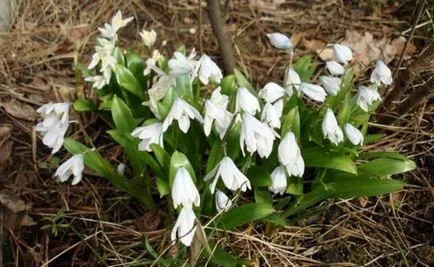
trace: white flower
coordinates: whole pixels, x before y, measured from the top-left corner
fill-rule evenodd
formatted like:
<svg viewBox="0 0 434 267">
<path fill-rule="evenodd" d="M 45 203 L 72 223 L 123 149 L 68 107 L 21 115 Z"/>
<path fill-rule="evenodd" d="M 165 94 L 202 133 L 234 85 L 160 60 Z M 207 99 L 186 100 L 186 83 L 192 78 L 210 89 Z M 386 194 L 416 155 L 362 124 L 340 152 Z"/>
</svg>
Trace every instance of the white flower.
<svg viewBox="0 0 434 267">
<path fill-rule="evenodd" d="M 283 107 L 283 100 L 281 99 L 276 102 L 276 103 L 272 104 L 267 102 L 264 107 L 262 111 L 261 117 L 261 121 L 266 124 L 272 128 L 278 128 L 278 130 L 281 126 L 281 122 L 280 119 L 282 115 Z"/>
<path fill-rule="evenodd" d="M 190 127 L 190 119 L 195 119 L 202 123 L 203 123 L 203 119 L 200 113 L 193 107 L 185 101 L 178 97 L 174 102 L 168 114 L 163 123 L 163 132 L 165 132 L 171 124 L 172 124 L 173 120 L 177 120 L 180 128 L 182 132 L 187 133 Z"/>
<path fill-rule="evenodd" d="M 200 81 L 205 85 L 207 85 L 208 84 L 210 79 L 217 83 L 220 83 L 222 78 L 223 78 L 223 75 L 220 69 L 214 61 L 212 61 L 210 57 L 205 54 L 203 54 L 200 59 L 199 76 Z"/>
<path fill-rule="evenodd" d="M 216 130 L 219 134 L 220 138 L 222 139 L 231 123 L 233 116 L 233 114 L 226 110 L 228 102 L 228 96 L 220 94 L 220 87 L 213 92 L 210 100 L 206 100 L 204 106 L 204 131 L 206 136 L 209 136 L 212 127 L 212 123 L 215 121 Z"/>
<path fill-rule="evenodd" d="M 310 98 L 316 101 L 320 102 L 324 102 L 327 94 L 326 93 L 323 87 L 313 84 L 303 82 L 300 87 L 301 91 Z"/>
<path fill-rule="evenodd" d="M 190 60 L 183 54 L 177 51 L 174 54 L 173 58 L 169 60 L 168 64 L 170 69 L 169 74 L 175 77 L 181 76 L 182 75 L 186 75 L 192 73 L 194 69 L 194 67 Z"/>
<path fill-rule="evenodd" d="M 278 194 L 282 195 L 286 192 L 287 186 L 287 181 L 286 172 L 284 166 L 280 165 L 281 166 L 276 167 L 274 171 L 271 174 L 271 176 L 272 184 L 268 186 L 269 191 L 273 192 L 274 194 Z"/>
<path fill-rule="evenodd" d="M 380 100 L 381 102 L 381 97 L 375 88 L 372 88 L 364 86 L 360 86 L 358 91 L 357 98 L 357 103 L 360 107 L 360 108 L 366 112 L 369 110 L 369 106 L 375 101 Z"/>
<path fill-rule="evenodd" d="M 273 82 L 269 82 L 259 91 L 258 95 L 267 102 L 268 102 L 272 103 L 281 98 L 285 95 L 286 91 L 284 88 L 277 84 Z M 291 91 L 287 90 L 290 92 L 288 95 L 289 96 L 293 95 L 292 94 L 292 89 Z"/>
<path fill-rule="evenodd" d="M 333 45 L 334 54 L 338 62 L 345 64 L 349 63 L 348 62 L 352 61 L 353 57 L 351 49 L 344 45 L 336 44 Z"/>
<path fill-rule="evenodd" d="M 151 58 L 148 58 L 146 61 L 146 67 L 144 70 L 144 75 L 147 76 L 151 71 L 152 70 L 156 68 L 156 64 L 162 57 L 159 51 L 160 50 L 153 50 Z M 156 73 L 162 74 L 163 71 L 158 68 L 159 71 L 162 71 Z"/>
<path fill-rule="evenodd" d="M 114 44 L 107 40 L 102 38 L 98 38 L 98 45 L 95 46 L 95 52 L 92 57 L 92 60 L 87 68 L 91 69 L 95 68 L 101 61 L 101 67 L 99 71 L 102 73 L 105 79 L 105 83 L 108 84 L 110 83 L 111 71 L 115 69 L 117 62 L 115 58 L 112 55 L 114 48 Z"/>
<path fill-rule="evenodd" d="M 284 81 L 284 86 L 288 91 L 288 95 L 292 95 L 292 92 L 294 89 L 299 92 L 300 90 L 301 79 L 300 78 L 297 72 L 291 67 L 289 67 L 286 73 Z"/>
<path fill-rule="evenodd" d="M 335 61 L 327 61 L 326 63 L 326 67 L 332 76 L 333 75 L 343 75 L 345 71 L 344 67 L 342 65 Z"/>
<path fill-rule="evenodd" d="M 111 26 L 117 31 L 121 28 L 126 26 L 129 22 L 133 20 L 133 17 L 128 17 L 130 18 L 123 19 L 121 11 L 119 10 L 112 19 L 111 22 Z"/>
<path fill-rule="evenodd" d="M 171 242 L 175 242 L 178 237 L 182 243 L 186 246 L 190 246 L 194 237 L 196 230 L 196 226 L 194 226 L 195 221 L 196 217 L 194 212 L 191 207 L 183 207 L 180 212 L 178 216 L 177 220 L 171 232 Z"/>
<path fill-rule="evenodd" d="M 324 88 L 330 96 L 331 95 L 336 96 L 340 90 L 340 88 L 342 80 L 339 78 L 327 76 L 320 76 L 320 81 Z"/>
<path fill-rule="evenodd" d="M 149 31 L 148 31 L 144 29 L 138 34 L 141 36 L 142 40 L 147 47 L 150 48 L 151 48 L 156 40 L 157 34 L 153 29 Z"/>
<path fill-rule="evenodd" d="M 272 151 L 273 147 L 273 143 L 275 138 L 280 136 L 273 130 L 269 127 L 263 123 L 259 121 L 249 113 L 244 113 L 241 128 L 240 141 L 240 145 L 243 155 L 245 154 L 244 149 L 244 142 L 248 152 L 251 153 L 257 152 L 261 158 L 268 158 Z"/>
<path fill-rule="evenodd" d="M 151 144 L 156 144 L 164 148 L 163 143 L 163 138 L 162 123 L 155 123 L 150 125 L 141 127 L 138 127 L 130 134 L 134 137 L 136 137 L 142 140 L 139 144 L 138 149 L 142 151 L 146 151 L 150 152 L 152 151 Z"/>
<path fill-rule="evenodd" d="M 344 126 L 344 130 L 346 135 L 352 144 L 357 145 L 363 145 L 364 137 L 362 133 L 355 127 L 352 125 L 348 123 L 347 122 Z"/>
<path fill-rule="evenodd" d="M 260 105 L 258 99 L 247 89 L 243 87 L 239 87 L 237 91 L 236 102 L 236 112 L 238 112 L 242 110 L 253 115 L 255 115 L 257 111 L 260 111 Z"/>
<path fill-rule="evenodd" d="M 125 174 L 126 165 L 124 163 L 120 163 L 117 167 L 117 170 L 118 174 L 123 175 Z"/>
<path fill-rule="evenodd" d="M 63 182 L 67 181 L 72 174 L 73 176 L 72 185 L 76 185 L 77 184 L 81 181 L 82 177 L 82 172 L 84 168 L 83 158 L 83 154 L 76 154 L 59 166 L 55 173 L 55 176 L 58 176 L 60 181 Z"/>
<path fill-rule="evenodd" d="M 325 138 L 328 138 L 333 144 L 338 145 L 338 143 L 342 142 L 344 137 L 341 129 L 338 125 L 336 118 L 332 110 L 331 109 L 327 109 L 325 116 L 322 123 L 322 130 Z"/>
<path fill-rule="evenodd" d="M 392 80 L 392 75 L 391 71 L 387 66 L 382 60 L 378 60 L 377 59 L 375 68 L 372 73 L 370 78 L 371 82 L 375 83 L 378 85 L 385 84 L 383 85 L 388 85 L 392 84 L 393 78 Z"/>
<path fill-rule="evenodd" d="M 173 183 L 171 192 L 173 201 L 173 203 L 175 210 L 181 203 L 185 207 L 191 207 L 193 203 L 197 208 L 200 204 L 200 196 L 198 191 L 189 173 L 185 167 L 180 167 L 176 172 Z"/>
<path fill-rule="evenodd" d="M 219 190 L 217 190 L 215 197 L 215 202 L 218 213 L 219 212 L 223 211 L 226 212 L 231 208 L 233 203 L 232 202 L 228 197 L 226 194 Z"/>
<path fill-rule="evenodd" d="M 69 125 L 69 110 L 70 104 L 66 102 L 64 103 L 49 103 L 44 105 L 37 109 L 37 113 L 42 113 L 44 120 L 36 125 L 35 128 L 36 131 L 41 132 L 43 144 L 51 148 L 52 148 L 52 154 L 56 153 L 60 149 L 63 144 L 65 135 Z"/>
<path fill-rule="evenodd" d="M 210 189 L 211 193 L 214 193 L 219 178 L 221 177 L 225 186 L 230 190 L 235 191 L 239 189 L 244 192 L 248 189 L 251 189 L 250 181 L 248 179 L 236 166 L 232 160 L 232 159 L 226 156 L 222 159 L 212 171 L 205 176 L 204 180 L 207 181 L 214 178 L 210 185 Z"/>
<path fill-rule="evenodd" d="M 92 82 L 92 87 L 97 89 L 101 89 L 102 88 L 107 84 L 106 81 L 105 77 L 101 75 L 98 75 L 94 76 L 90 76 L 85 78 L 85 81 L 90 82 Z"/>
<path fill-rule="evenodd" d="M 117 37 L 117 32 L 110 24 L 106 23 L 103 25 L 105 26 L 97 29 L 101 32 L 101 36 L 108 39 L 115 41 L 117 41 L 118 35 Z"/>
<path fill-rule="evenodd" d="M 289 175 L 301 177 L 304 173 L 305 166 L 303 158 L 302 158 L 300 149 L 296 141 L 295 135 L 291 132 L 288 132 L 282 140 L 279 145 L 278 150 L 278 158 L 280 163 L 285 166 Z"/>
<path fill-rule="evenodd" d="M 265 35 L 269 38 L 269 39 L 271 43 L 275 48 L 282 49 L 290 49 L 294 46 L 293 45 L 290 39 L 285 35 L 281 33 L 275 32 L 277 33 L 270 33 Z"/>
</svg>

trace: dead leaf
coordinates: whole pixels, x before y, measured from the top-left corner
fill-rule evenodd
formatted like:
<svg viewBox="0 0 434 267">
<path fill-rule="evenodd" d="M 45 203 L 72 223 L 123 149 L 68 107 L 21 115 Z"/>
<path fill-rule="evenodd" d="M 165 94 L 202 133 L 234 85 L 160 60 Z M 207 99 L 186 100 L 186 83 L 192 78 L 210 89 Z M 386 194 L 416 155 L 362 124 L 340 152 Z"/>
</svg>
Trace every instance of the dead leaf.
<svg viewBox="0 0 434 267">
<path fill-rule="evenodd" d="M 144 232 L 153 231 L 157 230 L 161 223 L 164 216 L 165 216 L 163 212 L 157 212 L 156 214 L 150 213 L 145 213 L 144 215 L 137 219 L 135 223 L 138 230 L 139 231 Z"/>
<path fill-rule="evenodd" d="M 0 146 L 1 148 L 2 144 L 8 140 L 10 136 L 10 134 L 12 127 L 8 125 L 4 125 L 0 126 Z"/>
<path fill-rule="evenodd" d="M 5 110 L 8 113 L 14 117 L 30 121 L 35 121 L 38 117 L 36 112 L 34 108 L 31 106 L 15 99 L 13 98 L 7 103 L 0 103 L 0 107 L 1 105 Z"/>
<path fill-rule="evenodd" d="M 311 40 L 303 39 L 301 43 L 303 47 L 309 51 L 313 51 L 317 53 L 320 58 L 324 61 L 334 60 L 334 56 L 333 49 L 329 47 L 328 48 L 326 43 L 320 40 L 313 39 Z"/>
<path fill-rule="evenodd" d="M 401 36 L 392 40 L 391 45 L 395 48 L 396 52 L 396 56 L 399 57 L 401 54 L 404 48 L 406 42 L 406 38 L 402 36 Z M 416 47 L 413 43 L 409 42 L 405 51 L 404 56 L 406 58 L 412 56 L 416 51 Z"/>
<path fill-rule="evenodd" d="M 6 190 L 2 190 L 0 193 L 0 202 L 2 205 L 0 206 L 3 217 L 3 225 L 8 229 L 13 230 L 17 229 L 22 226 L 31 226 L 37 224 L 30 216 L 26 214 L 29 209 L 30 211 L 31 205 L 25 203 L 22 199 L 18 197 L 13 195 L 10 191 Z"/>
<path fill-rule="evenodd" d="M 29 210 L 31 206 L 25 203 L 23 200 L 16 196 L 13 196 L 11 192 L 6 190 L 2 190 L 1 192 L 0 190 L 0 203 L 1 203 L 13 212 L 18 213 L 24 211 Z"/>
<path fill-rule="evenodd" d="M 14 142 L 12 140 L 4 142 L 1 146 L 0 144 L 0 165 L 7 161 L 9 158 L 12 152 Z"/>
</svg>

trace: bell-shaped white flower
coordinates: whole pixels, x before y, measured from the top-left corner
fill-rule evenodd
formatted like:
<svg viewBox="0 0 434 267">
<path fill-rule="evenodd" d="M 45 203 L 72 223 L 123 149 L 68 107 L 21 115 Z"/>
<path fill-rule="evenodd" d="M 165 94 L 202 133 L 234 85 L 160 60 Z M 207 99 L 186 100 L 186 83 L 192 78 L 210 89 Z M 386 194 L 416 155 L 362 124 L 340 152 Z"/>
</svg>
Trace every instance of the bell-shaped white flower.
<svg viewBox="0 0 434 267">
<path fill-rule="evenodd" d="M 356 99 L 357 99 L 357 103 L 360 107 L 360 108 L 366 112 L 368 112 L 370 104 L 371 106 L 374 101 L 380 100 L 381 102 L 381 97 L 376 89 L 364 86 L 360 86 L 358 89 L 358 93 Z"/>
<path fill-rule="evenodd" d="M 352 61 L 353 57 L 352 52 L 350 48 L 344 45 L 338 44 L 334 44 L 333 47 L 335 57 L 337 61 L 341 63 L 346 64 L 351 61 Z"/>
<path fill-rule="evenodd" d="M 268 186 L 269 191 L 273 192 L 274 194 L 278 194 L 282 195 L 286 192 L 287 186 L 287 180 L 286 171 L 284 166 L 280 165 L 281 166 L 276 167 L 274 171 L 271 174 L 271 176 L 272 184 Z"/>
<path fill-rule="evenodd" d="M 285 166 L 289 175 L 301 177 L 304 173 L 305 166 L 304 161 L 302 157 L 301 152 L 296 140 L 295 136 L 292 132 L 288 132 L 282 140 L 279 145 L 278 150 L 278 158 L 280 163 Z"/>
<path fill-rule="evenodd" d="M 84 168 L 83 158 L 83 154 L 76 154 L 59 166 L 55 173 L 55 177 L 56 175 L 62 183 L 68 180 L 71 175 L 73 175 L 72 185 L 76 185 L 77 184 L 81 181 L 82 177 L 82 172 Z"/>
<path fill-rule="evenodd" d="M 125 27 L 127 24 L 133 20 L 133 17 L 129 17 L 125 19 L 124 19 L 120 10 L 114 15 L 116 16 L 112 17 L 111 24 L 113 28 L 117 31 L 121 28 Z"/>
<path fill-rule="evenodd" d="M 198 207 L 200 204 L 200 196 L 198 191 L 187 169 L 183 167 L 177 169 L 174 179 L 171 192 L 172 196 L 173 204 L 175 209 L 181 204 L 185 207 L 191 207 L 193 204 Z"/>
<path fill-rule="evenodd" d="M 215 126 L 220 138 L 223 138 L 233 118 L 233 114 L 226 110 L 228 102 L 228 96 L 220 94 L 220 87 L 213 91 L 213 93 L 210 100 L 206 100 L 204 106 L 204 113 L 205 111 L 204 120 L 204 130 L 206 137 L 210 134 L 213 122 L 215 122 Z"/>
<path fill-rule="evenodd" d="M 194 69 L 194 67 L 190 60 L 183 54 L 181 52 L 176 51 L 174 54 L 173 58 L 169 60 L 168 64 L 169 66 L 169 74 L 175 77 L 181 76 L 182 75 L 186 75 L 192 73 Z"/>
<path fill-rule="evenodd" d="M 375 68 L 372 73 L 370 78 L 371 82 L 375 83 L 378 85 L 385 84 L 383 85 L 388 85 L 392 84 L 393 78 L 392 80 L 392 75 L 391 71 L 387 66 L 382 60 L 377 60 L 376 63 Z"/>
<path fill-rule="evenodd" d="M 117 32 L 120 28 L 125 27 L 132 19 L 133 21 L 133 17 L 130 17 L 126 19 L 123 19 L 121 11 L 118 11 L 115 15 L 111 20 L 111 24 L 105 23 L 103 28 L 99 28 L 102 37 L 109 39 L 114 42 L 117 40 Z"/>
<path fill-rule="evenodd" d="M 182 132 L 187 133 L 190 127 L 190 119 L 195 119 L 202 123 L 203 123 L 203 119 L 200 113 L 193 107 L 185 101 L 178 97 L 174 102 L 168 114 L 163 123 L 163 132 L 165 132 L 171 124 L 172 124 L 173 120 L 177 120 L 180 128 Z"/>
<path fill-rule="evenodd" d="M 363 145 L 364 137 L 362 133 L 355 127 L 352 125 L 348 123 L 347 122 L 344 126 L 344 130 L 347 137 L 353 145 Z"/>
<path fill-rule="evenodd" d="M 281 99 L 276 102 L 276 103 L 272 104 L 268 102 L 265 105 L 262 111 L 261 117 L 261 121 L 266 124 L 272 128 L 275 128 L 280 129 L 281 125 L 281 121 L 280 119 L 282 115 L 283 107 L 283 100 Z"/>
<path fill-rule="evenodd" d="M 153 29 L 149 31 L 148 31 L 144 29 L 139 34 L 144 44 L 149 48 L 151 48 L 156 40 L 157 34 Z"/>
<path fill-rule="evenodd" d="M 326 63 L 326 67 L 328 71 L 329 71 L 331 75 L 343 75 L 345 71 L 344 67 L 342 65 L 335 61 L 327 61 Z"/>
<path fill-rule="evenodd" d="M 290 97 L 295 89 L 298 93 L 300 90 L 301 81 L 300 77 L 296 71 L 291 67 L 289 67 L 286 72 L 284 82 L 284 86 L 287 90 L 287 93 Z"/>
<path fill-rule="evenodd" d="M 266 34 L 266 35 L 270 41 L 270 42 L 275 48 L 282 49 L 290 49 L 294 46 L 293 45 L 290 39 L 285 35 L 281 33 L 275 32 L 277 33 L 272 33 Z"/>
<path fill-rule="evenodd" d="M 223 78 L 223 75 L 220 69 L 215 62 L 211 60 L 211 59 L 208 55 L 204 54 L 203 54 L 200 59 L 199 76 L 200 81 L 205 85 L 207 85 L 208 84 L 210 79 L 217 83 L 220 83 L 222 78 Z"/>
<path fill-rule="evenodd" d="M 215 202 L 217 211 L 219 212 L 223 211 L 226 212 L 231 208 L 233 203 L 232 202 L 226 194 L 219 190 L 217 190 L 215 197 Z"/>
<path fill-rule="evenodd" d="M 96 75 L 94 76 L 90 76 L 85 78 L 85 81 L 90 82 L 92 82 L 92 87 L 97 89 L 101 89 L 106 85 L 107 85 L 105 77 L 101 75 Z"/>
<path fill-rule="evenodd" d="M 337 145 L 341 142 L 342 142 L 344 137 L 341 129 L 338 124 L 335 116 L 332 110 L 331 109 L 327 109 L 325 116 L 322 123 L 322 131 L 324 135 L 324 137 L 329 139 L 333 144 Z"/>
<path fill-rule="evenodd" d="M 248 113 L 244 113 L 242 121 L 240 137 L 240 145 L 243 155 L 245 154 L 244 149 L 244 145 L 246 145 L 247 151 L 252 154 L 252 153 L 257 152 L 261 158 L 268 158 L 272 151 L 273 147 L 273 143 L 276 138 L 279 138 L 279 135 L 273 130 L 265 124 L 261 122 L 254 117 Z"/>
<path fill-rule="evenodd" d="M 324 102 L 327 95 L 323 87 L 313 84 L 303 82 L 300 87 L 301 91 L 310 98 L 316 101 L 320 102 Z"/>
<path fill-rule="evenodd" d="M 176 222 L 171 232 L 171 240 L 174 244 L 177 238 L 186 246 L 189 247 L 193 240 L 196 230 L 195 222 L 196 218 L 195 214 L 191 207 L 186 207 L 184 206 L 181 210 L 179 214 Z"/>
<path fill-rule="evenodd" d="M 336 96 L 340 90 L 342 80 L 339 78 L 327 76 L 321 76 L 320 79 L 320 81 L 323 87 L 327 92 L 330 95 Z"/>
<path fill-rule="evenodd" d="M 156 67 L 156 65 L 158 61 L 162 58 L 162 56 L 159 51 L 160 50 L 155 49 L 152 53 L 152 56 L 146 60 L 146 67 L 144 70 L 144 75 L 146 76 L 150 74 L 151 70 L 155 69 L 156 68 L 158 69 L 158 72 L 156 71 L 158 74 L 165 74 L 163 71 Z"/>
<path fill-rule="evenodd" d="M 239 87 L 237 91 L 236 102 L 236 112 L 240 112 L 241 110 L 250 114 L 255 115 L 257 111 L 260 111 L 260 105 L 258 100 L 248 89 L 243 87 Z"/>
<path fill-rule="evenodd" d="M 94 69 L 100 62 L 101 64 L 100 73 L 102 73 L 106 84 L 109 84 L 110 82 L 112 72 L 115 68 L 117 63 L 116 59 L 113 57 L 114 43 L 108 40 L 101 38 L 97 39 L 98 45 L 95 46 L 95 52 L 92 57 L 92 59 L 88 67 L 90 69 Z"/>
<path fill-rule="evenodd" d="M 284 88 L 277 84 L 273 82 L 269 82 L 259 91 L 258 95 L 267 102 L 272 103 L 283 97 L 289 90 L 285 90 Z M 290 97 L 292 95 L 292 91 L 291 90 L 289 95 Z"/>
<path fill-rule="evenodd" d="M 237 168 L 232 159 L 226 156 L 222 159 L 212 171 L 205 176 L 204 180 L 207 181 L 213 179 L 210 185 L 210 190 L 213 195 L 219 178 L 221 177 L 224 184 L 229 190 L 235 191 L 239 189 L 244 192 L 251 189 L 251 184 L 247 177 Z"/>
<path fill-rule="evenodd" d="M 124 163 L 120 163 L 117 167 L 116 169 L 117 169 L 118 174 L 123 175 L 125 174 L 126 165 Z"/>
<path fill-rule="evenodd" d="M 151 144 L 156 144 L 164 148 L 163 143 L 163 136 L 162 123 L 155 123 L 147 126 L 139 127 L 133 130 L 134 131 L 130 134 L 134 137 L 136 137 L 142 140 L 139 144 L 138 149 L 142 151 L 146 151 L 150 152 L 152 151 Z"/>
</svg>

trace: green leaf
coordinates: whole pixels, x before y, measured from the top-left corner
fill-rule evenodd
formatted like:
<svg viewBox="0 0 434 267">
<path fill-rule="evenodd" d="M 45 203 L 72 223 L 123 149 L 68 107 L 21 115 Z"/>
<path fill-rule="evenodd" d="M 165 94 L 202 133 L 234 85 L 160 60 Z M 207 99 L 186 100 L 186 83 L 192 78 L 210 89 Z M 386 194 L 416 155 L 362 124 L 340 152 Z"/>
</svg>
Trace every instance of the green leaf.
<svg viewBox="0 0 434 267">
<path fill-rule="evenodd" d="M 342 79 L 341 88 L 337 96 L 329 96 L 327 99 L 327 103 L 332 109 L 333 111 L 339 105 L 343 102 L 344 98 L 348 96 L 350 97 L 349 93 L 352 87 L 353 72 L 351 70 L 347 70 L 344 75 Z"/>
<path fill-rule="evenodd" d="M 302 156 L 305 162 L 306 167 L 319 167 L 339 170 L 350 173 L 357 173 L 356 167 L 351 158 L 342 154 L 337 153 L 328 151 L 320 147 L 315 147 L 302 150 Z"/>
<path fill-rule="evenodd" d="M 234 228 L 254 221 L 259 220 L 271 214 L 275 211 L 269 204 L 263 204 L 249 203 L 251 204 L 246 204 L 240 207 L 231 209 L 221 218 L 220 223 L 224 229 L 229 230 Z"/>
<path fill-rule="evenodd" d="M 270 175 L 268 171 L 266 169 L 256 166 L 252 166 L 248 171 L 247 176 L 249 179 L 253 187 L 263 187 L 271 185 L 272 180 Z"/>
<path fill-rule="evenodd" d="M 217 248 L 215 248 L 212 255 L 210 255 L 211 257 L 211 262 L 219 266 L 228 267 L 235 267 L 239 264 L 239 260 L 230 254 L 221 249 Z"/>
<path fill-rule="evenodd" d="M 157 190 L 159 191 L 160 197 L 160 198 L 170 193 L 170 187 L 168 181 L 160 177 L 157 177 L 156 180 Z"/>
<path fill-rule="evenodd" d="M 312 76 L 316 69 L 316 64 L 312 63 L 312 59 L 311 56 L 304 56 L 297 60 L 297 61 L 294 65 L 294 69 L 300 77 L 300 79 L 304 82 L 309 81 L 310 77 Z"/>
<path fill-rule="evenodd" d="M 409 159 L 405 156 L 396 152 L 392 152 L 376 151 L 370 151 L 372 152 L 368 152 L 360 153 L 358 158 L 367 160 L 377 158 L 383 157 L 384 158 L 390 158 L 404 161 L 408 161 Z"/>
<path fill-rule="evenodd" d="M 256 96 L 257 96 L 256 90 L 254 88 L 240 71 L 236 69 L 234 69 L 234 72 L 237 83 L 240 86 L 238 87 L 242 87 L 246 88 L 252 93 Z"/>
<path fill-rule="evenodd" d="M 402 188 L 405 184 L 401 181 L 390 179 L 373 178 L 357 177 L 348 177 L 348 179 L 339 179 L 339 181 L 328 183 L 327 186 L 332 186 L 334 190 L 330 197 L 337 198 L 356 198 L 366 196 L 377 196 L 388 193 L 396 191 Z"/>
<path fill-rule="evenodd" d="M 294 195 L 303 195 L 303 180 L 300 178 L 291 176 L 289 179 L 288 187 L 286 191 L 288 193 Z"/>
<path fill-rule="evenodd" d="M 169 184 L 171 185 L 173 184 L 174 178 L 178 169 L 182 167 L 186 168 L 193 180 L 193 182 L 196 182 L 196 176 L 194 171 L 188 159 L 183 153 L 176 151 L 171 156 L 169 172 Z"/>
<path fill-rule="evenodd" d="M 333 192 L 333 187 L 329 187 L 325 188 L 324 186 L 318 186 L 313 189 L 313 190 L 297 199 L 297 201 L 284 211 L 282 215 L 283 218 L 293 215 L 301 211 L 306 209 L 320 201 L 324 200 L 331 196 Z"/>
<path fill-rule="evenodd" d="M 164 169 L 168 169 L 170 166 L 170 157 L 168 153 L 160 146 L 156 144 L 152 144 L 150 145 L 159 163 Z"/>
<path fill-rule="evenodd" d="M 114 122 L 117 130 L 121 133 L 130 133 L 135 129 L 136 125 L 136 123 L 130 110 L 123 100 L 119 98 L 116 96 L 114 96 L 112 102 L 111 110 L 113 119 Z"/>
<path fill-rule="evenodd" d="M 133 52 L 129 52 L 126 57 L 127 63 L 127 67 L 136 78 L 143 76 L 143 72 L 145 68 L 145 64 L 146 66 L 144 59 L 138 55 L 139 54 Z"/>
<path fill-rule="evenodd" d="M 277 214 L 274 214 L 274 213 L 262 219 L 264 221 L 268 223 L 269 223 L 280 226 L 284 227 L 289 226 L 288 222 L 283 218 Z"/>
<path fill-rule="evenodd" d="M 272 206 L 272 197 L 271 193 L 267 190 L 265 190 L 255 189 L 254 192 L 255 198 L 255 202 L 258 204 L 266 204 Z"/>
<path fill-rule="evenodd" d="M 412 161 L 408 159 L 404 160 L 395 158 L 389 158 L 379 158 L 363 164 L 358 167 L 359 172 L 365 172 L 377 177 L 385 177 L 396 174 L 407 172 L 416 169 L 416 164 Z"/>
<path fill-rule="evenodd" d="M 125 58 L 123 54 L 119 48 L 120 47 L 115 47 L 113 51 L 113 57 L 116 59 L 117 63 L 123 66 L 125 65 Z"/>
<path fill-rule="evenodd" d="M 208 158 L 206 166 L 206 173 L 208 173 L 212 171 L 218 163 L 219 158 L 220 160 L 220 155 L 222 151 L 221 143 L 219 140 L 215 140 L 213 144 L 210 152 Z"/>
<path fill-rule="evenodd" d="M 292 108 L 285 116 L 283 119 L 281 133 L 281 137 L 284 138 L 284 137 L 289 131 L 293 132 L 297 139 L 300 140 L 300 116 L 298 108 L 298 106 Z"/>
<path fill-rule="evenodd" d="M 190 77 L 187 75 L 181 75 L 183 76 L 176 77 L 176 82 L 175 84 L 176 88 L 176 92 L 178 92 L 180 97 L 184 98 L 186 100 L 193 100 L 193 90 L 192 85 L 190 81 Z"/>
<path fill-rule="evenodd" d="M 91 100 L 85 99 L 79 99 L 74 102 L 73 106 L 75 110 L 80 112 L 91 111 L 95 111 L 98 109 L 97 105 L 92 102 Z"/>
<path fill-rule="evenodd" d="M 386 136 L 386 135 L 381 133 L 379 134 L 371 134 L 365 135 L 364 141 L 364 145 L 371 144 L 376 142 L 380 140 Z"/>
<path fill-rule="evenodd" d="M 134 76 L 132 72 L 125 67 L 120 65 L 117 65 L 115 71 L 117 81 L 119 85 L 119 86 L 138 96 L 142 99 L 143 99 L 144 93 L 141 86 L 138 81 Z"/>
<path fill-rule="evenodd" d="M 235 75 L 231 74 L 223 78 L 221 84 L 221 93 L 226 95 L 230 96 L 235 92 L 236 88 L 235 83 L 235 79 L 236 79 Z"/>
<path fill-rule="evenodd" d="M 350 93 L 348 93 L 345 97 L 339 111 L 337 119 L 340 125 L 343 125 L 349 121 L 351 114 L 352 103 L 352 99 Z"/>
</svg>

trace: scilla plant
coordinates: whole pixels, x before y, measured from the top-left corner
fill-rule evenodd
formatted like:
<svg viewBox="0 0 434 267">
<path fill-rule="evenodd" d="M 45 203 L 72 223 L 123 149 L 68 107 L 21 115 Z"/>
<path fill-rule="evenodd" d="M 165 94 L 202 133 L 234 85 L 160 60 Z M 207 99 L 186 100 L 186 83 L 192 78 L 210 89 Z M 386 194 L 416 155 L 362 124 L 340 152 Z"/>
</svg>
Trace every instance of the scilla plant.
<svg viewBox="0 0 434 267">
<path fill-rule="evenodd" d="M 186 247 L 204 240 L 204 234 L 211 236 L 216 228 L 229 230 L 253 221 L 282 226 L 288 225 L 288 220 L 321 201 L 331 198 L 352 198 L 385 194 L 403 188 L 402 181 L 392 180 L 390 176 L 415 169 L 415 164 L 405 156 L 389 151 L 365 151 L 363 145 L 382 139 L 383 135 L 367 133 L 369 120 L 381 101 L 377 88 L 392 83 L 390 70 L 381 60 L 377 61 L 370 83 L 356 87 L 351 67 L 352 53 L 348 47 L 338 44 L 332 45 L 337 60 L 326 62 L 325 69 L 318 67 L 311 57 L 305 56 L 288 66 L 282 83 L 270 82 L 258 90 L 239 72 L 223 77 L 221 70 L 208 55 L 197 56 L 194 51 L 187 55 L 183 47 L 169 58 L 152 49 L 156 36 L 155 32 L 144 30 L 141 35 L 150 55 L 146 60 L 132 50 L 125 52 L 116 46 L 117 32 L 132 19 L 123 19 L 121 13 L 117 13 L 110 24 L 105 24 L 96 42 L 95 53 L 89 66 L 83 70 L 85 80 L 91 83 L 97 99 L 79 99 L 72 106 L 78 112 L 93 112 L 100 116 L 110 129 L 106 133 L 123 148 L 125 164 L 117 167 L 103 157 L 104 148 L 90 147 L 74 139 L 64 137 L 68 130 L 69 103 L 49 103 L 38 109 L 46 118 L 36 126 L 43 136 L 43 142 L 55 152 L 63 145 L 73 156 L 58 168 L 56 175 L 63 182 L 73 175 L 72 184 L 79 183 L 85 165 L 120 189 L 136 198 L 152 213 L 161 208 L 178 218 L 171 226 L 171 242 L 181 241 Z M 276 48 L 289 50 L 293 47 L 288 37 L 279 33 L 266 35 Z M 207 243 L 207 251 L 228 257 L 224 252 L 210 248 Z M 166 208 L 158 203 L 169 203 Z"/>
</svg>

